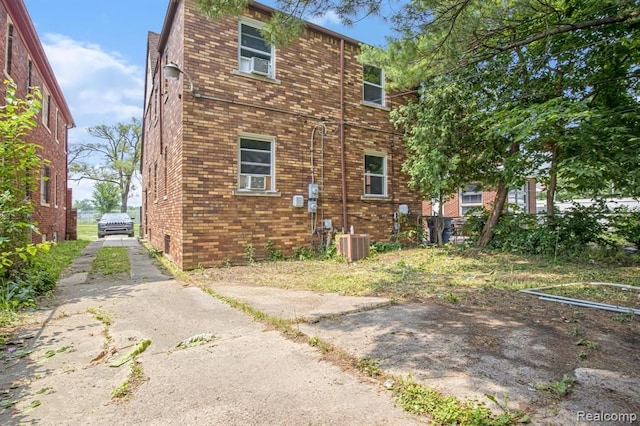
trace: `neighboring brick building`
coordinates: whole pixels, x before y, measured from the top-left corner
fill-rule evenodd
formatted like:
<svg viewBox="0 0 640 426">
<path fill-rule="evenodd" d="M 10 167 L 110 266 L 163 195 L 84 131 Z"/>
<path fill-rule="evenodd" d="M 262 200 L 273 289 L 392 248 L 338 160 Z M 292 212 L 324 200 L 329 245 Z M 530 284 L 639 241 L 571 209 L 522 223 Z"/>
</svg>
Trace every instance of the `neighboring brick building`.
<svg viewBox="0 0 640 426">
<path fill-rule="evenodd" d="M 27 136 L 28 140 L 41 146 L 39 153 L 47 163 L 39 173 L 41 177 L 41 187 L 32 194 L 35 207 L 33 218 L 41 232 L 33 235 L 33 242 L 64 239 L 70 234 L 75 234 L 75 230 L 69 229 L 68 217 L 71 193 L 67 186 L 67 175 L 68 129 L 74 126 L 73 118 L 24 4 L 23 0 L 0 0 L 0 68 L 3 73 L 3 80 L 10 78 L 17 84 L 17 97 L 24 99 L 30 87 L 38 87 L 42 94 L 42 110 L 38 119 L 37 127 Z M 5 87 L 3 83 L 0 87 L 0 98 L 4 103 Z"/>
<path fill-rule="evenodd" d="M 353 230 L 359 234 L 369 234 L 373 241 L 387 241 L 421 215 L 421 194 L 407 188 L 408 177 L 400 171 L 405 158 L 400 133 L 396 133 L 389 120 L 389 109 L 404 98 L 385 93 L 383 71 L 358 63 L 359 42 L 308 23 L 302 38 L 286 48 L 273 48 L 265 43 L 258 30 L 274 10 L 254 2 L 242 18 L 206 19 L 194 10 L 195 0 L 170 0 L 161 34 L 149 33 L 145 107 L 143 122 L 143 211 L 141 231 L 146 239 L 183 269 L 247 261 L 253 248 L 256 260 L 268 256 L 268 246 L 290 255 L 297 249 L 323 245 L 338 232 Z M 170 80 L 170 67 L 183 70 L 180 82 Z"/>
<path fill-rule="evenodd" d="M 474 184 L 469 184 L 454 194 L 444 203 L 443 210 L 443 217 L 461 218 L 471 209 L 484 207 L 486 209 L 490 209 L 495 200 L 496 192 L 489 189 L 481 190 Z M 530 214 L 536 214 L 536 183 L 535 179 L 529 179 L 523 187 L 517 190 L 511 190 L 507 201 L 508 205 L 517 205 L 520 211 Z M 423 212 L 425 216 L 438 215 L 438 210 L 437 204 L 426 200 L 423 204 Z"/>
</svg>

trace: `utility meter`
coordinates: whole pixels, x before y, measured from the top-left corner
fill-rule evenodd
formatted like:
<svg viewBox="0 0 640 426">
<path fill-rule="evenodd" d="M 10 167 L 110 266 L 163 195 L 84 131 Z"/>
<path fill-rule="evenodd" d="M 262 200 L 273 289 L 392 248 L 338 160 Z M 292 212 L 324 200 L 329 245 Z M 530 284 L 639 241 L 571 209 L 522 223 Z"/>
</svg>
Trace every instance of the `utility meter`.
<svg viewBox="0 0 640 426">
<path fill-rule="evenodd" d="M 318 184 L 314 183 L 310 183 L 308 187 L 308 198 L 311 199 L 318 199 L 319 197 L 319 189 Z"/>
</svg>

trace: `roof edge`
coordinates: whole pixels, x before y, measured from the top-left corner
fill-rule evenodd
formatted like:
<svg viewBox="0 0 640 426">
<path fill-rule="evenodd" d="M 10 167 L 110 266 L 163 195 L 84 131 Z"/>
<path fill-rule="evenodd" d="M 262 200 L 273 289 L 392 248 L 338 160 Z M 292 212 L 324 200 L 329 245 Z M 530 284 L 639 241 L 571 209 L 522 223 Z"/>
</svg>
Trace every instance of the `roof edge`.
<svg viewBox="0 0 640 426">
<path fill-rule="evenodd" d="M 1 0 L 5 8 L 22 36 L 30 54 L 43 74 L 42 77 L 50 93 L 54 96 L 67 124 L 71 127 L 75 127 L 75 123 L 69 107 L 52 68 L 44 51 L 42 44 L 23 0 Z"/>
<path fill-rule="evenodd" d="M 358 46 L 366 43 L 357 40 L 334 31 L 328 29 L 308 21 L 304 21 L 305 27 L 321 33 L 326 35 Z M 255 1 L 251 1 L 249 6 L 272 15 L 276 10 L 279 10 L 266 5 Z"/>
</svg>

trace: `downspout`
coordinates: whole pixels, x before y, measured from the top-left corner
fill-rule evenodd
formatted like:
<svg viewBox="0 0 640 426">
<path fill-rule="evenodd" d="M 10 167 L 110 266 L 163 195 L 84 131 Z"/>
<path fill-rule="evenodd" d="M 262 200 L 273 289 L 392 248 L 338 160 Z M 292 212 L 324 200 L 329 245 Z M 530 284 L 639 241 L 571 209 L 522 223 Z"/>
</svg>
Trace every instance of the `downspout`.
<svg viewBox="0 0 640 426">
<path fill-rule="evenodd" d="M 158 69 L 157 74 L 159 76 L 158 81 L 159 98 L 158 96 L 159 104 L 159 130 L 160 135 L 159 140 L 160 149 L 159 158 L 164 168 L 168 167 L 166 163 L 162 162 L 164 158 L 163 151 L 167 149 L 164 142 L 164 131 L 163 122 L 164 110 L 163 106 L 165 102 L 165 89 L 163 85 L 165 78 L 163 72 L 163 63 L 164 59 L 163 52 L 159 54 L 159 60 L 157 65 Z M 145 226 L 149 227 L 148 221 L 150 220 L 147 212 L 145 212 Z M 154 185 L 157 185 L 157 175 L 154 179 Z M 158 213 L 156 210 L 155 214 L 157 218 Z M 165 187 L 168 182 L 164 182 Z M 166 172 L 163 176 L 167 176 Z M 172 254 L 168 253 L 169 257 Z"/>
<path fill-rule="evenodd" d="M 344 103 L 344 39 L 340 38 L 340 83 L 339 94 L 340 112 L 339 135 L 341 154 L 341 171 L 342 205 L 342 231 L 346 233 L 348 228 L 347 217 L 347 201 L 345 155 L 344 117 L 345 116 Z"/>
</svg>

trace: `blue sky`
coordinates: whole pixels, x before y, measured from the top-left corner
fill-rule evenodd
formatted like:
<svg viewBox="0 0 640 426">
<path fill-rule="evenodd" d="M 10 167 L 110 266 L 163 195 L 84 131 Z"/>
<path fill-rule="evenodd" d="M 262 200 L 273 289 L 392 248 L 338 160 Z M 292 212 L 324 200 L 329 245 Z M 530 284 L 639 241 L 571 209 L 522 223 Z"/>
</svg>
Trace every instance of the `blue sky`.
<svg viewBox="0 0 640 426">
<path fill-rule="evenodd" d="M 85 128 L 101 124 L 109 125 L 129 121 L 131 117 L 142 118 L 147 31 L 161 32 L 169 0 L 24 0 L 26 6 L 76 122 L 76 128 L 69 131 L 70 144 L 91 140 Z M 313 21 L 317 24 L 369 44 L 382 46 L 385 42 L 386 27 L 377 19 L 367 18 L 350 27 L 343 27 L 335 16 L 330 13 Z M 69 185 L 74 191 L 74 200 L 91 199 L 92 183 L 85 181 L 78 184 L 70 181 Z M 130 205 L 140 205 L 139 187 L 134 192 Z M 275 3 L 270 0 L 261 2 L 274 7 Z"/>
</svg>

